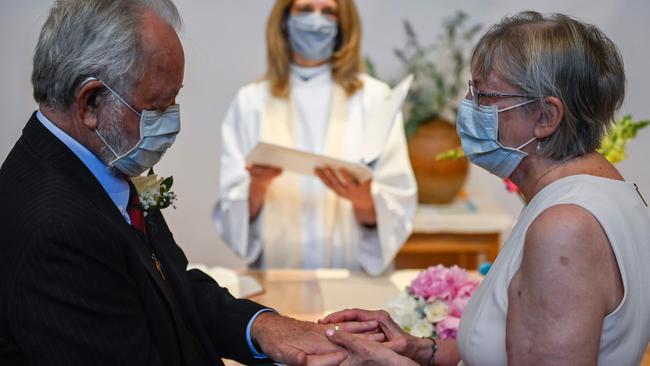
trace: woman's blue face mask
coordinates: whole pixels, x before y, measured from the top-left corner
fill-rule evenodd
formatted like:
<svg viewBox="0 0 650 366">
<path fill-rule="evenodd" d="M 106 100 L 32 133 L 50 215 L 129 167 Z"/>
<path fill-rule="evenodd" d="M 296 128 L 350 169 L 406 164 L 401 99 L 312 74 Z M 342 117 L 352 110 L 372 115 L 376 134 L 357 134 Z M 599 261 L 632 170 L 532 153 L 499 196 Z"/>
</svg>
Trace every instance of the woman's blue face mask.
<svg viewBox="0 0 650 366">
<path fill-rule="evenodd" d="M 475 108 L 473 102 L 463 98 L 459 104 L 456 124 L 457 132 L 461 140 L 461 144 L 466 157 L 474 164 L 503 179 L 508 178 L 521 162 L 528 154 L 521 150 L 537 138 L 534 137 L 516 148 L 503 146 L 498 140 L 498 113 L 520 107 L 536 100 L 530 100 L 499 110 L 494 106 L 488 106 L 480 105 Z"/>
<path fill-rule="evenodd" d="M 338 32 L 338 23 L 326 15 L 314 12 L 290 15 L 286 22 L 290 47 L 292 51 L 297 53 L 306 60 L 313 61 L 318 61 L 327 60 L 332 57 L 336 43 L 336 39 Z"/>
</svg>

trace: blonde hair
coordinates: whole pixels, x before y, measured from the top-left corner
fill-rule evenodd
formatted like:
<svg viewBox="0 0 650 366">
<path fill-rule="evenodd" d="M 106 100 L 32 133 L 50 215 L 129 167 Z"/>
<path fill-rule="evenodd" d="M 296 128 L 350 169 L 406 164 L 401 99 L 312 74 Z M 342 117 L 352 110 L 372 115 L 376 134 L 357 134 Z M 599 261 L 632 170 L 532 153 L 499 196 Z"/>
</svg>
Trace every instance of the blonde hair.
<svg viewBox="0 0 650 366">
<path fill-rule="evenodd" d="M 339 33 L 335 50 L 332 61 L 332 74 L 334 81 L 344 89 L 349 97 L 363 86 L 360 75 L 363 70 L 363 64 L 360 51 L 361 33 L 361 26 L 358 12 L 353 0 L 337 0 L 339 16 L 338 15 Z M 294 0 L 277 0 L 268 18 L 266 35 L 267 47 L 267 71 L 265 77 L 269 82 L 271 94 L 276 97 L 285 98 L 289 97 L 290 85 L 289 81 L 290 75 L 291 49 L 288 42 L 285 22 Z"/>
</svg>

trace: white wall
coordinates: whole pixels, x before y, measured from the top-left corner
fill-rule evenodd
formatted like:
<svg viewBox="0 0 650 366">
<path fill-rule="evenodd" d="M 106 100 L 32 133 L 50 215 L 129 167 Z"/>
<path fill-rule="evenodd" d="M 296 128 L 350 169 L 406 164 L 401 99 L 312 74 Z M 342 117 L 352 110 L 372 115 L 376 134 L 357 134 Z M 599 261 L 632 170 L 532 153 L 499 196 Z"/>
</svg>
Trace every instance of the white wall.
<svg viewBox="0 0 650 366">
<path fill-rule="evenodd" d="M 264 28 L 267 14 L 272 4 L 271 0 L 176 0 L 186 25 L 182 38 L 186 54 L 185 86 L 178 101 L 182 106 L 183 130 L 175 145 L 159 165 L 158 172 L 164 175 L 174 175 L 179 202 L 177 210 L 166 209 L 166 216 L 178 242 L 183 246 L 190 260 L 235 267 L 242 265 L 220 241 L 211 224 L 210 213 L 217 194 L 219 135 L 219 126 L 226 109 L 238 87 L 260 76 L 265 67 Z M 527 9 L 567 13 L 598 25 L 618 44 L 624 57 L 628 81 L 627 97 L 621 113 L 631 113 L 637 117 L 650 118 L 649 92 L 650 78 L 648 71 L 650 23 L 646 20 L 650 11 L 650 2 L 638 0 L 546 0 L 502 0 L 498 1 L 462 0 L 451 2 L 435 0 L 357 0 L 364 27 L 363 53 L 374 60 L 382 77 L 393 80 L 401 72 L 391 49 L 403 45 L 402 19 L 410 19 L 422 40 L 432 39 L 440 30 L 441 20 L 459 10 L 467 11 L 473 20 L 487 25 L 496 22 L 504 15 Z M 4 161 L 30 114 L 36 107 L 31 97 L 31 59 L 37 36 L 52 0 L 3 0 L 0 15 L 0 47 L 2 51 L 0 73 L 0 110 L 4 113 L 0 127 L 0 161 Z M 645 196 L 650 198 L 650 169 L 646 160 L 650 153 L 650 128 L 641 133 L 629 148 L 630 159 L 618 165 L 625 176 L 638 184 Z M 517 198 L 504 192 L 501 182 L 478 169 L 472 169 L 469 192 L 488 191 L 504 204 L 509 212 L 516 215 L 521 206 Z"/>
</svg>

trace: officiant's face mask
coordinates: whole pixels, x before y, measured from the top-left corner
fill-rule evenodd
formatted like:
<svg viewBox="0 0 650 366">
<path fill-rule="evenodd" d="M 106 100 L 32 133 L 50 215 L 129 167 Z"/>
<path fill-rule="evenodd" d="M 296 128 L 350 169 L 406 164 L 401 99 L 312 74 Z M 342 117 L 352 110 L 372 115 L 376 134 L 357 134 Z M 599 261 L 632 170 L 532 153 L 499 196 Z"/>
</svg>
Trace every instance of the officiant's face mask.
<svg viewBox="0 0 650 366">
<path fill-rule="evenodd" d="M 296 15 L 290 15 L 286 22 L 290 46 L 292 50 L 307 60 L 314 61 L 326 60 L 332 57 L 336 43 L 336 39 L 338 32 L 338 23 L 325 15 L 315 12 Z"/>
<path fill-rule="evenodd" d="M 134 113 L 140 117 L 139 129 L 140 133 L 140 139 L 135 145 L 123 154 L 118 154 L 110 144 L 109 144 L 96 128 L 95 131 L 99 138 L 115 157 L 108 165 L 117 169 L 129 177 L 137 176 L 149 169 L 159 162 L 166 151 L 174 142 L 176 137 L 180 130 L 180 108 L 178 104 L 172 105 L 168 107 L 163 111 L 153 110 L 143 110 L 141 113 L 137 111 L 108 86 L 104 82 L 104 85 L 118 100 L 126 106 Z"/>
<path fill-rule="evenodd" d="M 535 137 L 516 148 L 503 146 L 498 140 L 498 117 L 499 113 L 531 103 L 535 100 L 529 100 L 500 110 L 495 106 L 488 106 L 480 105 L 475 108 L 472 101 L 463 98 L 459 104 L 456 127 L 465 156 L 473 163 L 493 174 L 504 179 L 510 176 L 515 169 L 528 154 L 521 150 L 536 139 Z"/>
</svg>

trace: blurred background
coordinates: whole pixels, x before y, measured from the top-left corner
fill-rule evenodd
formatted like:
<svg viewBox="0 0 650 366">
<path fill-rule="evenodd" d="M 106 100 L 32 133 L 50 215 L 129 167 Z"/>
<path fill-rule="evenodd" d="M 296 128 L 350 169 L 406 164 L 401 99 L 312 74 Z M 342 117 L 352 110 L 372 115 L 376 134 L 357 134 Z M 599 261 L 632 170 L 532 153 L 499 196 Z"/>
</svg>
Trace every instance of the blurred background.
<svg viewBox="0 0 650 366">
<path fill-rule="evenodd" d="M 239 87 L 262 76 L 265 69 L 265 51 L 264 34 L 266 19 L 272 4 L 272 0 L 175 0 L 186 26 L 181 37 L 186 53 L 185 85 L 178 100 L 182 107 L 182 131 L 176 143 L 157 167 L 157 174 L 175 177 L 174 190 L 179 198 L 176 210 L 166 209 L 165 215 L 178 243 L 183 247 L 190 261 L 236 268 L 244 266 L 220 240 L 212 225 L 211 212 L 218 194 L 220 124 L 227 108 Z M 394 48 L 403 48 L 407 41 L 403 23 L 408 19 L 422 44 L 435 42 L 444 30 L 443 23 L 460 10 L 468 15 L 467 24 L 483 24 L 483 30 L 506 15 L 525 10 L 565 13 L 597 25 L 619 46 L 624 59 L 627 77 L 627 98 L 618 116 L 632 114 L 635 119 L 650 119 L 649 93 L 650 25 L 646 18 L 650 11 L 650 2 L 635 0 L 549 0 L 542 2 L 530 0 L 502 0 L 498 1 L 460 0 L 455 1 L 421 0 L 356 0 L 363 22 L 363 55 L 372 59 L 378 77 L 386 81 L 395 81 L 404 74 L 403 66 L 395 55 Z M 0 48 L 2 52 L 0 75 L 0 109 L 3 113 L 0 129 L 0 161 L 4 161 L 30 115 L 37 107 L 31 96 L 31 59 L 40 28 L 53 1 L 49 0 L 3 0 L 0 15 Z M 517 195 L 507 192 L 502 181 L 472 166 L 464 188 L 468 198 L 488 197 L 510 216 L 516 217 L 523 205 Z M 650 128 L 645 128 L 628 146 L 628 158 L 618 165 L 624 176 L 637 184 L 646 197 L 650 197 Z"/>
</svg>

